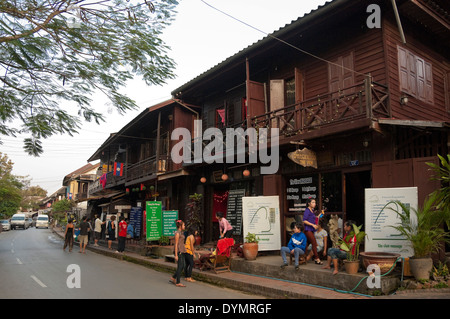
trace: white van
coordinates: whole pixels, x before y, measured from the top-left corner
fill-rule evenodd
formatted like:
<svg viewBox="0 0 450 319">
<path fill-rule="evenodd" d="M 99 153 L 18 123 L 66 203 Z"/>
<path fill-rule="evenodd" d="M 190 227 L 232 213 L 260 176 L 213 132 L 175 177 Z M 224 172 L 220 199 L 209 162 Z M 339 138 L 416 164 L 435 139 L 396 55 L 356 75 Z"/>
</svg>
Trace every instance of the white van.
<svg viewBox="0 0 450 319">
<path fill-rule="evenodd" d="M 11 219 L 10 224 L 11 222 L 11 229 L 15 229 L 19 227 L 25 229 L 26 229 L 30 226 L 30 222 L 26 216 L 27 215 L 23 214 L 19 213 L 20 214 L 15 214 Z"/>
<path fill-rule="evenodd" d="M 49 226 L 49 219 L 47 215 L 38 215 L 37 219 L 36 220 L 36 226 L 34 227 L 38 228 L 43 227 L 48 228 Z"/>
</svg>

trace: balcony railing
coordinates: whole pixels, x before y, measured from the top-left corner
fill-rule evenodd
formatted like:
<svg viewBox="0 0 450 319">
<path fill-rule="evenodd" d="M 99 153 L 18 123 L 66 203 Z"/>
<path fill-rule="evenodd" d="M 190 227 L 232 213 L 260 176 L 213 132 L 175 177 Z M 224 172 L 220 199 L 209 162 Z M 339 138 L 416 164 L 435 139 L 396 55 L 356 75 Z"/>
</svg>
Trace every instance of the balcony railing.
<svg viewBox="0 0 450 319">
<path fill-rule="evenodd" d="M 378 117 L 390 117 L 390 110 L 388 102 L 389 95 L 387 87 L 381 84 L 367 80 L 356 85 L 334 92 L 322 95 L 260 115 L 250 119 L 249 127 L 260 128 L 279 128 L 280 138 L 306 132 L 312 129 L 358 119 Z"/>
<path fill-rule="evenodd" d="M 142 182 L 146 180 L 156 176 L 167 171 L 168 169 L 168 155 L 161 155 L 157 166 L 156 155 L 139 162 L 127 165 L 124 165 L 124 172 L 122 176 L 116 176 L 111 172 L 106 173 L 106 182 L 104 188 L 100 181 L 100 179 L 98 179 L 89 185 L 88 192 L 90 196 L 104 189 L 111 188 L 128 183 L 136 182 Z"/>
</svg>

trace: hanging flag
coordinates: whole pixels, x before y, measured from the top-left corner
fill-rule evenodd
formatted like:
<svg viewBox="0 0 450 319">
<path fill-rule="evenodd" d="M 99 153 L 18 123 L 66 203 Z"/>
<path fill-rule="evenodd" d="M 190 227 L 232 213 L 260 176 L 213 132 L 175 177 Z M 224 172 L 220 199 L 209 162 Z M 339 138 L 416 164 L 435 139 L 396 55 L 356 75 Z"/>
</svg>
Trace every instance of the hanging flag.
<svg viewBox="0 0 450 319">
<path fill-rule="evenodd" d="M 114 175 L 117 176 L 122 176 L 123 174 L 123 163 L 115 162 L 114 165 Z"/>
</svg>

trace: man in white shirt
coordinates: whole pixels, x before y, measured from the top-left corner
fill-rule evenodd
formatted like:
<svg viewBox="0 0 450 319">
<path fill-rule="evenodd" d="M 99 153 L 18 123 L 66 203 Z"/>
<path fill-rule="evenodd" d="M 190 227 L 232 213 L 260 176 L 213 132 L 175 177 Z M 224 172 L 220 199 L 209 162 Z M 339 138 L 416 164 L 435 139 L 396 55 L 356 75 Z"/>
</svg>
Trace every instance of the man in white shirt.
<svg viewBox="0 0 450 319">
<path fill-rule="evenodd" d="M 101 230 L 102 224 L 106 223 L 104 222 L 102 222 L 97 214 L 94 216 L 96 217 L 94 227 L 94 246 L 99 246 L 98 243 L 98 241 L 101 237 Z"/>
</svg>

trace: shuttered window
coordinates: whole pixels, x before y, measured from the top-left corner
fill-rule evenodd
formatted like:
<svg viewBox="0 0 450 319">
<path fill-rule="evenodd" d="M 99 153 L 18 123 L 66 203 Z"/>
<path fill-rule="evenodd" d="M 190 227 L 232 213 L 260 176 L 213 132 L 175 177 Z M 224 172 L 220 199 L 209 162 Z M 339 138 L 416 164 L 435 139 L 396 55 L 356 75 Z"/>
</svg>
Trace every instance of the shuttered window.
<svg viewBox="0 0 450 319">
<path fill-rule="evenodd" d="M 422 101 L 432 104 L 433 102 L 433 91 L 432 68 L 432 64 L 429 62 L 418 56 L 406 49 L 399 46 L 398 47 L 399 80 L 400 90 L 401 91 L 408 94 Z"/>
</svg>

